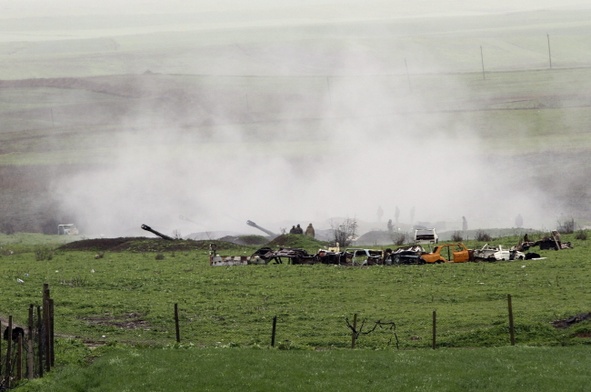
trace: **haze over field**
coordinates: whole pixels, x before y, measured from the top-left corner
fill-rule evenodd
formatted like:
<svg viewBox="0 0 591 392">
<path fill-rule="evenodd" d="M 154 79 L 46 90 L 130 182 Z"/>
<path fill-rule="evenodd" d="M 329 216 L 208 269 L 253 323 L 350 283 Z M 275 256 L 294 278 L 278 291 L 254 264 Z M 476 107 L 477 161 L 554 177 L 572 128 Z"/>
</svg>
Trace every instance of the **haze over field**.
<svg viewBox="0 0 591 392">
<path fill-rule="evenodd" d="M 261 234 L 244 224 L 248 218 L 275 232 L 292 224 L 313 222 L 317 228 L 327 228 L 339 218 L 356 218 L 368 228 L 384 229 L 399 207 L 401 223 L 429 222 L 450 230 L 461 228 L 461 217 L 466 215 L 470 228 L 513 227 L 518 214 L 524 217 L 524 226 L 539 229 L 554 228 L 558 219 L 572 216 L 572 206 L 560 199 L 562 189 L 588 178 L 588 143 L 573 144 L 570 158 L 548 146 L 533 147 L 525 142 L 537 129 L 530 116 L 506 129 L 505 114 L 487 114 L 499 108 L 506 109 L 516 96 L 543 110 L 554 86 L 562 88 L 563 81 L 543 76 L 543 95 L 537 98 L 531 90 L 505 92 L 480 76 L 482 44 L 486 50 L 486 66 L 498 71 L 548 68 L 547 32 L 553 35 L 557 68 L 589 67 L 591 61 L 590 22 L 571 10 L 590 8 L 582 1 L 505 1 L 466 5 L 463 1 L 447 1 L 435 8 L 432 2 L 372 1 L 290 1 L 278 3 L 258 0 L 246 3 L 233 1 L 200 1 L 190 5 L 183 2 L 130 1 L 123 7 L 116 1 L 38 4 L 34 1 L 0 1 L 0 62 L 6 65 L 0 79 L 102 77 L 89 80 L 110 85 L 74 98 L 80 87 L 69 87 L 58 102 L 40 102 L 51 108 L 51 123 L 60 123 L 59 105 L 68 100 L 96 103 L 87 116 L 89 125 L 99 114 L 107 97 L 125 98 L 125 109 L 102 113 L 107 128 L 121 131 L 104 133 L 99 146 L 88 144 L 89 156 L 105 154 L 101 164 L 52 183 L 63 216 L 71 217 L 87 234 L 112 236 L 142 234 L 139 224 L 146 223 L 163 232 L 231 230 Z M 582 172 L 561 176 L 558 186 L 536 176 L 537 170 L 580 162 L 586 159 Z M 566 139 L 588 136 L 566 116 L 556 130 Z M 573 105 L 588 105 L 588 80 L 580 80 Z M 537 162 L 547 149 L 546 161 L 532 166 L 514 147 L 520 147 Z M 131 81 L 107 81 L 106 76 L 126 74 L 139 75 Z M 571 106 L 571 101 L 561 101 L 556 107 Z M 591 194 L 586 188 L 579 191 L 584 198 Z M 569 43 L 585 49 L 581 51 L 568 48 Z"/>
</svg>

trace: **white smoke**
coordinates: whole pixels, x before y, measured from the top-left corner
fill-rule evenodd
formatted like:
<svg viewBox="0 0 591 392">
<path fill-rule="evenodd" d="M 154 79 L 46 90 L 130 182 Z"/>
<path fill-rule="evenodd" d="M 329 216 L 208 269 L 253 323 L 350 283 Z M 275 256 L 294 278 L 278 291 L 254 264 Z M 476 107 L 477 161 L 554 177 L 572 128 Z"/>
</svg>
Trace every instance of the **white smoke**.
<svg viewBox="0 0 591 392">
<path fill-rule="evenodd" d="M 550 202 L 544 192 L 535 185 L 524 182 L 513 162 L 495 153 L 470 119 L 439 112 L 446 93 L 464 97 L 468 105 L 472 98 L 469 87 L 451 77 L 433 78 L 433 86 L 414 86 L 413 76 L 424 69 L 404 69 L 404 57 L 392 64 L 363 39 L 353 37 L 344 29 L 331 30 L 334 35 L 296 37 L 266 47 L 264 43 L 248 46 L 235 45 L 235 51 L 222 54 L 251 62 L 233 61 L 227 66 L 238 73 L 235 83 L 244 83 L 244 95 L 194 92 L 194 98 L 183 118 L 161 117 L 148 105 L 142 104 L 123 122 L 128 132 L 113 136 L 110 165 L 69 179 L 59 187 L 69 196 L 62 198 L 64 210 L 74 215 L 88 233 L 116 236 L 141 233 L 140 224 L 145 223 L 165 233 L 226 230 L 260 233 L 245 224 L 249 219 L 275 232 L 294 224 L 313 222 L 317 228 L 326 228 L 335 217 L 349 217 L 378 226 L 377 209 L 383 209 L 382 230 L 398 206 L 401 211 L 400 221 L 409 224 L 420 222 L 447 222 L 447 229 L 461 228 L 461 216 L 467 217 L 470 228 L 512 227 L 518 214 L 524 217 L 524 226 L 538 228 L 553 225 L 557 212 L 549 209 Z M 248 78 L 253 70 L 270 69 L 265 60 L 274 60 L 272 76 L 280 77 L 259 83 Z M 204 65 L 188 51 L 176 69 L 186 66 L 188 74 Z M 438 68 L 437 59 L 426 53 L 414 53 L 415 58 L 424 58 L 430 72 Z M 277 90 L 289 89 L 290 93 L 274 95 L 263 90 L 280 81 Z M 178 63 L 178 58 L 167 58 L 161 64 Z M 299 89 L 292 87 L 307 72 Z M 249 121 L 228 120 L 248 115 Z M 221 83 L 228 83 L 229 77 L 214 79 Z"/>
</svg>

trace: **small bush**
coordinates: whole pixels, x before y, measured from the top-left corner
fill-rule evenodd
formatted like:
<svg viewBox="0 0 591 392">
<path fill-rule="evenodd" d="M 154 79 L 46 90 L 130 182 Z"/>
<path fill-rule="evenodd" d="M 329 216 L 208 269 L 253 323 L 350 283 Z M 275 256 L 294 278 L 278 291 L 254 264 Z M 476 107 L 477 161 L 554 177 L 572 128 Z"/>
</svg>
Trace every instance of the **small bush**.
<svg viewBox="0 0 591 392">
<path fill-rule="evenodd" d="M 397 234 L 392 234 L 391 237 L 392 240 L 395 245 L 400 246 L 406 243 L 407 239 L 407 237 L 405 233 L 395 233 Z"/>
<path fill-rule="evenodd" d="M 83 287 L 87 285 L 87 279 L 83 277 L 79 276 L 78 276 L 68 280 L 61 280 L 60 283 L 61 284 L 65 286 L 74 287 Z"/>
<path fill-rule="evenodd" d="M 575 224 L 574 219 L 572 219 L 562 222 L 560 222 L 559 220 L 557 230 L 560 233 L 566 234 L 570 234 L 574 233 L 575 228 Z"/>
<path fill-rule="evenodd" d="M 581 229 L 576 232 L 575 237 L 578 240 L 587 240 L 587 232 L 584 230 Z"/>
<path fill-rule="evenodd" d="M 451 240 L 455 242 L 459 242 L 463 241 L 463 239 L 462 235 L 460 231 L 454 231 L 451 237 Z"/>
<path fill-rule="evenodd" d="M 164 260 L 165 258 L 164 254 L 162 253 L 157 253 L 155 257 L 156 260 Z"/>
<path fill-rule="evenodd" d="M 46 247 L 39 247 L 35 249 L 35 259 L 38 261 L 48 261 L 52 260 L 54 253 L 53 249 Z"/>
<path fill-rule="evenodd" d="M 483 242 L 487 242 L 492 241 L 492 237 L 487 233 L 481 230 L 479 230 L 476 232 L 475 239 L 478 241 Z"/>
</svg>

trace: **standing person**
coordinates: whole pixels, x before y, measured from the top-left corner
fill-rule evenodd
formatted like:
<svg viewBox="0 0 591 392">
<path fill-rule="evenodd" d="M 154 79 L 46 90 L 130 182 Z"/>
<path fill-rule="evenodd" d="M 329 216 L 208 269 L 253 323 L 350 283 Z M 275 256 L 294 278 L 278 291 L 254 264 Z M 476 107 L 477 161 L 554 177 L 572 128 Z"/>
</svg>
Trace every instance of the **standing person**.
<svg viewBox="0 0 591 392">
<path fill-rule="evenodd" d="M 315 228 L 314 230 L 313 226 L 311 222 L 307 227 L 306 232 L 305 230 L 305 235 L 312 238 L 315 238 Z"/>
<path fill-rule="evenodd" d="M 297 224 L 295 231 L 296 234 L 303 234 L 303 230 L 300 225 L 301 224 Z"/>
<path fill-rule="evenodd" d="M 296 234 L 296 228 L 293 224 L 292 227 L 289 232 L 289 234 Z"/>
</svg>

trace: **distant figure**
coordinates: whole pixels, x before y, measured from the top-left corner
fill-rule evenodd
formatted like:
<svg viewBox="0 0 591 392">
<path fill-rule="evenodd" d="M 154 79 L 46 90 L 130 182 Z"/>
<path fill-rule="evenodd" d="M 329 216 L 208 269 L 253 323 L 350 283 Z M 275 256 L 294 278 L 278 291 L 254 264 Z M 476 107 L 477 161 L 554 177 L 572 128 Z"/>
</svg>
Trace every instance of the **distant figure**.
<svg viewBox="0 0 591 392">
<path fill-rule="evenodd" d="M 529 243 L 529 238 L 527 233 L 525 233 L 523 240 L 524 243 Z"/>
<path fill-rule="evenodd" d="M 393 224 L 392 219 L 389 219 L 388 223 L 387 224 L 387 228 L 389 233 L 392 233 L 394 229 L 394 228 Z"/>
<path fill-rule="evenodd" d="M 289 234 L 294 234 L 298 233 L 296 231 L 296 227 L 294 226 L 293 225 L 289 232 Z"/>
<path fill-rule="evenodd" d="M 297 224 L 296 228 L 295 229 L 295 234 L 302 234 L 304 233 L 302 228 L 301 228 L 300 224 Z"/>
<path fill-rule="evenodd" d="M 517 228 L 521 228 L 523 225 L 523 216 L 522 218 L 521 214 L 518 214 L 515 220 L 515 224 Z"/>
<path fill-rule="evenodd" d="M 315 238 L 315 228 L 314 230 L 313 226 L 311 222 L 307 227 L 306 232 L 305 230 L 305 235 L 312 238 Z"/>
<path fill-rule="evenodd" d="M 467 220 L 464 215 L 463 217 L 462 215 L 462 229 L 463 231 L 467 231 L 468 229 L 468 225 Z"/>
</svg>

